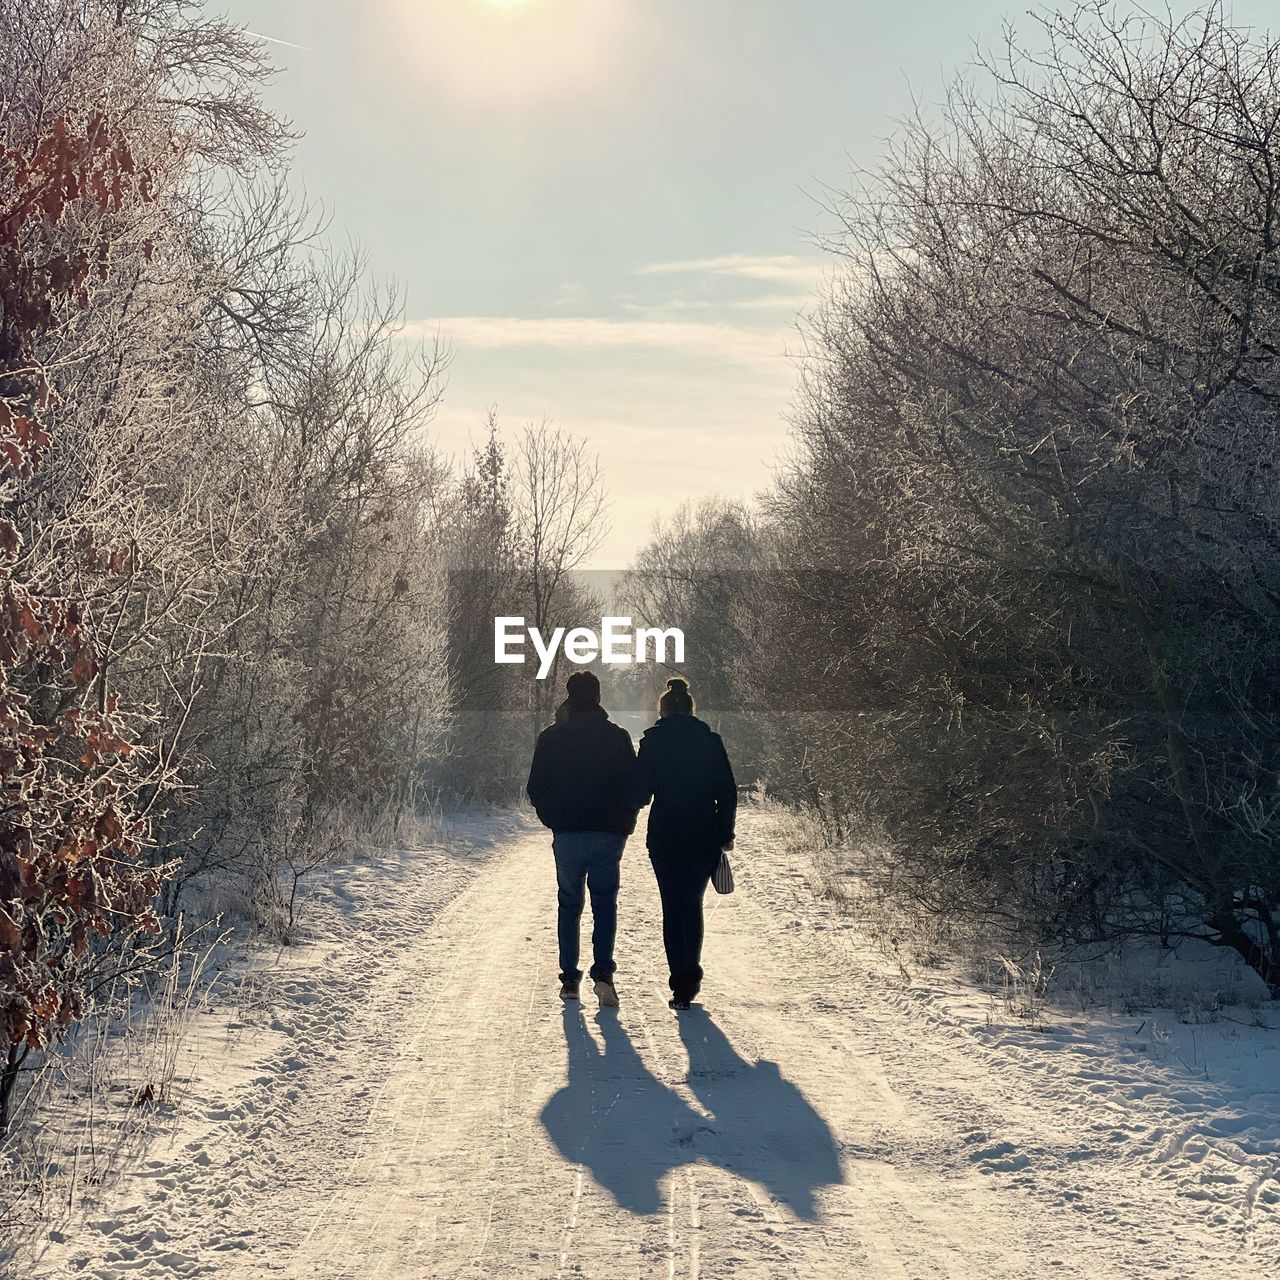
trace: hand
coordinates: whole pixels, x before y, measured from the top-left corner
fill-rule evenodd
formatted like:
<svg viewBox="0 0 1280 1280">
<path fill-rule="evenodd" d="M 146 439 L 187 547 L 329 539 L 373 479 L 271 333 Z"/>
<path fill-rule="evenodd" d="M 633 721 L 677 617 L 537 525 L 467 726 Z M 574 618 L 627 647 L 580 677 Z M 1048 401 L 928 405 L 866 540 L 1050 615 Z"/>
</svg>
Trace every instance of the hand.
<svg viewBox="0 0 1280 1280">
<path fill-rule="evenodd" d="M 733 852 L 735 847 L 733 839 L 722 846 L 722 852 L 727 853 Z"/>
</svg>

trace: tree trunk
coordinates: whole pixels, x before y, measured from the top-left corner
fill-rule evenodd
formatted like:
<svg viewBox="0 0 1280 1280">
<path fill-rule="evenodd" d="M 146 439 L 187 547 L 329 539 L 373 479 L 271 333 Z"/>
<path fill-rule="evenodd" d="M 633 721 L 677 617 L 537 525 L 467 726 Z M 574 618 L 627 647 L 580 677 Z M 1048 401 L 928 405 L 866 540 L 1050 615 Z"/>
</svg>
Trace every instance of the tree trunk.
<svg viewBox="0 0 1280 1280">
<path fill-rule="evenodd" d="M 1280 1000 L 1280 955 L 1259 943 L 1231 916 L 1213 920 L 1213 926 L 1219 933 L 1222 945 L 1236 951 L 1250 967 L 1262 978 L 1268 989 L 1272 999 Z"/>
<path fill-rule="evenodd" d="M 29 1052 L 29 1047 L 25 1044 L 16 1044 L 10 1043 L 3 1071 L 0 1075 L 0 1136 L 7 1133 L 10 1116 L 10 1109 L 12 1097 L 18 1078 L 20 1070 Z"/>
</svg>

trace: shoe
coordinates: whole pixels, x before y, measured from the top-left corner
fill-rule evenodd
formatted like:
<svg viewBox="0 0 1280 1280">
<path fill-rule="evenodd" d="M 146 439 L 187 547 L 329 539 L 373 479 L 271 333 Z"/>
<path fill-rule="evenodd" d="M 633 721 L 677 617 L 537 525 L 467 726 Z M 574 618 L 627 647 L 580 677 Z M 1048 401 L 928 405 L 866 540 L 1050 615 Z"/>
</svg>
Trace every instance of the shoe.
<svg viewBox="0 0 1280 1280">
<path fill-rule="evenodd" d="M 668 1007 L 677 1011 L 687 1011 L 692 1009 L 692 1002 L 687 999 L 673 998 L 668 1001 Z"/>
<path fill-rule="evenodd" d="M 594 990 L 599 1000 L 600 1007 L 618 1008 L 619 1000 L 612 977 L 599 977 L 594 980 Z"/>
<path fill-rule="evenodd" d="M 561 999 L 567 1001 L 580 999 L 580 979 L 562 981 L 560 992 Z"/>
</svg>

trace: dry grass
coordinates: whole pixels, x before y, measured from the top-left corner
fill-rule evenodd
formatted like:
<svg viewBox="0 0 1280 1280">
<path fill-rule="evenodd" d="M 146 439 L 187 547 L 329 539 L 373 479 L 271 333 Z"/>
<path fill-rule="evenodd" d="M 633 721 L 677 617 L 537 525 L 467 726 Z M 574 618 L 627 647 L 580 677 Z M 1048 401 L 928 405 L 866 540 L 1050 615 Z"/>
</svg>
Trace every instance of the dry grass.
<svg viewBox="0 0 1280 1280">
<path fill-rule="evenodd" d="M 794 807 L 758 794 L 749 799 L 755 809 L 770 820 L 770 838 L 806 868 L 807 881 L 816 897 L 831 904 L 857 924 L 864 937 L 910 981 L 912 970 L 935 969 L 959 959 L 970 972 L 979 971 L 989 979 L 996 956 L 984 954 L 977 933 L 926 909 L 903 891 L 888 841 L 872 822 L 865 822 L 839 834 L 832 831 L 814 807 Z"/>
<path fill-rule="evenodd" d="M 831 904 L 856 927 L 860 937 L 896 969 L 905 983 L 919 982 L 922 973 L 948 969 L 961 981 L 987 993 L 989 1023 L 1019 1022 L 1043 1028 L 1055 1008 L 1066 1013 L 1142 1016 L 1156 1009 L 1171 1009 L 1180 1022 L 1191 1026 L 1229 1020 L 1259 1026 L 1274 1024 L 1274 1006 L 1255 977 L 1226 952 L 1213 964 L 1181 965 L 1174 953 L 1154 953 L 1154 943 L 1102 943 L 1090 953 L 1048 947 L 1033 939 L 1021 939 L 981 923 L 938 914 L 914 897 L 897 870 L 889 842 L 869 823 L 837 838 L 813 808 L 794 808 L 760 794 L 747 800 L 767 824 L 767 837 L 802 871 L 815 897 Z"/>
<path fill-rule="evenodd" d="M 137 1161 L 152 1125 L 181 1106 L 177 1063 L 193 1017 L 206 1006 L 211 991 L 206 972 L 223 938 L 206 929 L 184 935 L 163 969 L 142 979 L 121 979 L 101 994 L 94 1011 L 74 1027 L 62 1045 L 41 1057 L 20 1085 L 9 1133 L 0 1148 L 0 1263 L 14 1261 L 35 1245 L 47 1230 L 73 1213 L 83 1194 L 106 1183 Z"/>
</svg>

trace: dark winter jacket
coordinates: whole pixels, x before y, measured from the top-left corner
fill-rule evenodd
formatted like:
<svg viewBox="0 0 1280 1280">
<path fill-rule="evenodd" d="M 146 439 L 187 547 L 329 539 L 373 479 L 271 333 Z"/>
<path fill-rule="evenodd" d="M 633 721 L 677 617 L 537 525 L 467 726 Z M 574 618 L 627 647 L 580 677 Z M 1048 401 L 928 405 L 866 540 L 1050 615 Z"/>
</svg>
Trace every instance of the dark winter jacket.
<svg viewBox="0 0 1280 1280">
<path fill-rule="evenodd" d="M 554 831 L 598 831 L 628 836 L 635 828 L 638 805 L 630 803 L 633 786 L 635 755 L 629 732 L 609 720 L 606 711 L 596 704 L 576 705 L 570 703 L 562 707 L 556 723 L 543 730 L 537 741 L 526 790 L 541 822 Z"/>
<path fill-rule="evenodd" d="M 641 740 L 636 769 L 636 790 L 631 798 L 641 806 L 652 800 L 647 832 L 647 846 L 655 861 L 704 861 L 713 868 L 721 847 L 734 839 L 737 797 L 734 775 L 721 738 L 706 723 L 690 715 L 668 715 L 646 731 Z"/>
</svg>

